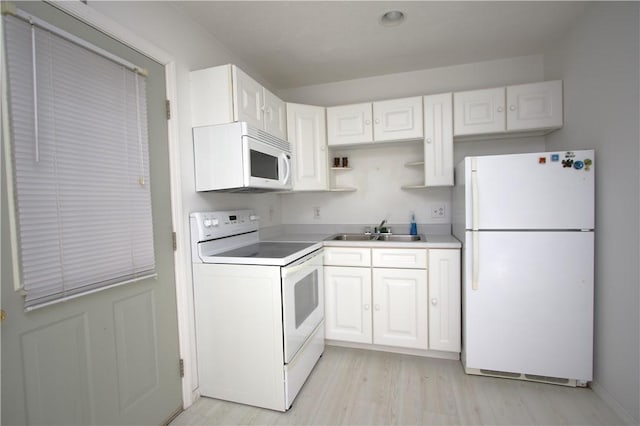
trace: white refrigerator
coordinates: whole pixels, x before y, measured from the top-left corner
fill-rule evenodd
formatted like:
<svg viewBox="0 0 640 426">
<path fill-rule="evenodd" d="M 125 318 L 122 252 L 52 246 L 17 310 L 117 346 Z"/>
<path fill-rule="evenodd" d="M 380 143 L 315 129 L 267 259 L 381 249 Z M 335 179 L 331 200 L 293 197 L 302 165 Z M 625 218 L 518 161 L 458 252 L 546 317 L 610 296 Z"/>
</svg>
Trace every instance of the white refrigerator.
<svg viewBox="0 0 640 426">
<path fill-rule="evenodd" d="M 463 244 L 463 340 L 462 359 L 466 373 L 502 376 L 581 386 L 592 380 L 593 348 L 594 260 L 594 183 L 595 161 L 593 150 L 468 157 L 456 166 L 456 185 L 453 192 L 453 233 Z"/>
</svg>

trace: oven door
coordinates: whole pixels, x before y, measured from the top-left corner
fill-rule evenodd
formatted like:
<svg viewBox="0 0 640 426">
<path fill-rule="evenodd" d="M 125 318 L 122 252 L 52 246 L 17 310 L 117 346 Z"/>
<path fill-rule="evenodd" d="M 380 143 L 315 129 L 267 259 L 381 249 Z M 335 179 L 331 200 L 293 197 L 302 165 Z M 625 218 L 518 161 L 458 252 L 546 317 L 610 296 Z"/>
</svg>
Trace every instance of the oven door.
<svg viewBox="0 0 640 426">
<path fill-rule="evenodd" d="M 249 187 L 256 188 L 291 190 L 291 157 L 290 153 L 284 150 L 248 136 L 243 137 L 244 150 L 243 159 L 244 165 L 245 181 Z"/>
<path fill-rule="evenodd" d="M 282 280 L 285 363 L 289 363 L 324 318 L 323 262 L 323 250 L 320 249 L 289 265 L 282 268 Z"/>
</svg>

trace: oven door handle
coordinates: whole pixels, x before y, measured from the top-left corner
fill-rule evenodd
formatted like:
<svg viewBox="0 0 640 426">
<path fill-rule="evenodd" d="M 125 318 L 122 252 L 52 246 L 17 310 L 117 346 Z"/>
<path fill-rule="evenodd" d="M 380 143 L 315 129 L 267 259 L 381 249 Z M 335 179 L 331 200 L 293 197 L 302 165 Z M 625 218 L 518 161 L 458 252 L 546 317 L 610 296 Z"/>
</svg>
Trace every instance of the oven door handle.
<svg viewBox="0 0 640 426">
<path fill-rule="evenodd" d="M 309 261 L 317 256 L 323 256 L 323 248 L 318 250 L 311 253 L 291 264 L 287 266 L 282 268 L 282 277 L 284 278 L 297 272 L 300 270 L 308 267 L 308 261 Z"/>
</svg>

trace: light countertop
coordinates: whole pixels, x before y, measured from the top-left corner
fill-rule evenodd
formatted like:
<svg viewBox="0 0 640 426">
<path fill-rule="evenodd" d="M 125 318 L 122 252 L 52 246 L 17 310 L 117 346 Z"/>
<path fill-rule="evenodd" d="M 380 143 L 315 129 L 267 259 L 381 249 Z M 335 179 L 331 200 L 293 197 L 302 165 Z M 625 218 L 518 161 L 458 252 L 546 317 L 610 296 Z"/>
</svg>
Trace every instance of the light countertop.
<svg viewBox="0 0 640 426">
<path fill-rule="evenodd" d="M 426 241 L 410 242 L 374 241 L 357 241 L 329 240 L 334 236 L 341 233 L 284 233 L 262 238 L 265 241 L 296 242 L 323 242 L 324 246 L 331 247 L 376 247 L 407 248 L 442 248 L 457 249 L 461 248 L 461 243 L 454 237 L 450 234 L 426 234 Z"/>
</svg>

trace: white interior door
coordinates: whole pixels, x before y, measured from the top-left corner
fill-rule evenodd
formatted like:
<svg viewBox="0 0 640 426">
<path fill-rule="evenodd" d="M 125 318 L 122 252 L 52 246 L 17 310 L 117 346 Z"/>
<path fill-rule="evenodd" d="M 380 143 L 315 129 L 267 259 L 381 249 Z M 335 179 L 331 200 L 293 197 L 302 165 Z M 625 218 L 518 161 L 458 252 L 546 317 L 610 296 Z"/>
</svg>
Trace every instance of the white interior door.
<svg viewBox="0 0 640 426">
<path fill-rule="evenodd" d="M 6 184 L 1 187 L 2 263 L 2 304 L 8 315 L 2 326 L 2 424 L 162 424 L 182 407 L 178 346 L 178 334 L 172 240 L 168 147 L 165 105 L 165 79 L 163 66 L 155 62 L 45 3 L 24 1 L 19 7 L 67 31 L 79 34 L 92 43 L 147 69 L 147 92 L 151 186 L 153 217 L 148 217 L 153 224 L 157 278 L 111 288 L 29 312 L 24 311 L 23 295 L 13 289 L 14 273 L 11 251 Z M 3 161 L 2 172 L 4 178 L 6 171 Z M 100 256 L 100 247 L 96 247 L 96 255 Z"/>
<path fill-rule="evenodd" d="M 594 232 L 478 232 L 478 253 L 473 253 L 472 232 L 468 231 L 465 240 L 464 319 L 463 341 L 466 368 L 483 369 L 572 379 L 591 380 L 593 343 L 593 268 Z M 474 274 L 477 278 L 476 290 L 472 284 Z"/>
</svg>

